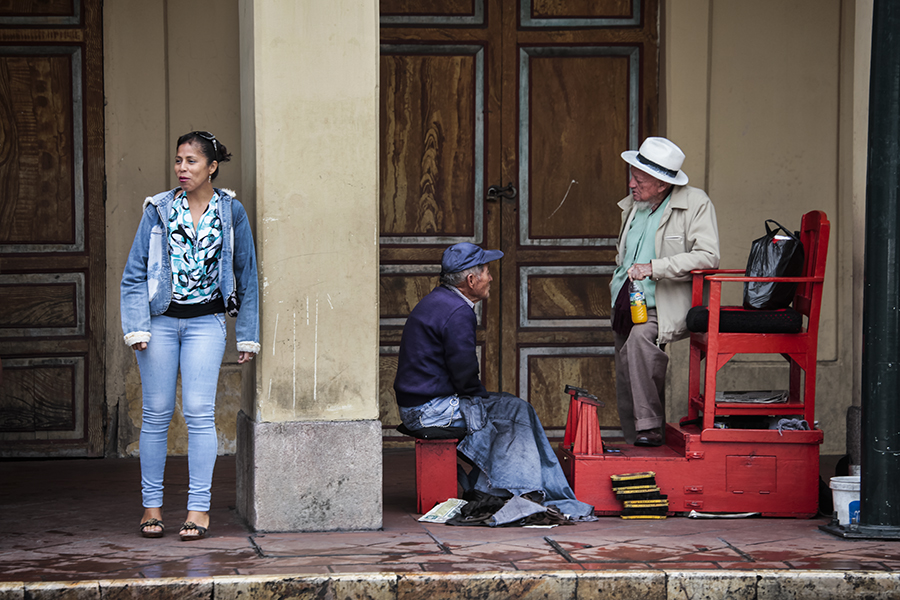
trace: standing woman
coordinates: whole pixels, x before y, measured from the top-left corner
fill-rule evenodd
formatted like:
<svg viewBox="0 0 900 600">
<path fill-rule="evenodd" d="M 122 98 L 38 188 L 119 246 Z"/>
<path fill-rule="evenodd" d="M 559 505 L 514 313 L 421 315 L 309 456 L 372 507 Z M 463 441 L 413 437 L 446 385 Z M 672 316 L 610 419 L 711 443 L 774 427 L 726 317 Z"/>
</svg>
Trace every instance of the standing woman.
<svg viewBox="0 0 900 600">
<path fill-rule="evenodd" d="M 218 448 L 214 414 L 217 382 L 226 342 L 225 312 L 236 318 L 238 363 L 250 362 L 259 351 L 258 284 L 254 245 L 246 211 L 229 190 L 215 188 L 211 182 L 218 176 L 218 166 L 232 157 L 210 132 L 194 131 L 178 138 L 174 168 L 180 186 L 144 200 L 142 218 L 130 252 L 121 283 L 121 312 L 125 342 L 136 351 L 142 382 L 143 405 L 140 452 L 144 512 L 139 529 L 144 537 L 162 537 L 163 478 L 166 458 L 168 429 L 175 407 L 177 373 L 181 368 L 183 413 L 188 430 L 189 488 L 186 519 L 179 532 L 182 541 L 205 538 L 209 525 L 210 487 Z"/>
</svg>

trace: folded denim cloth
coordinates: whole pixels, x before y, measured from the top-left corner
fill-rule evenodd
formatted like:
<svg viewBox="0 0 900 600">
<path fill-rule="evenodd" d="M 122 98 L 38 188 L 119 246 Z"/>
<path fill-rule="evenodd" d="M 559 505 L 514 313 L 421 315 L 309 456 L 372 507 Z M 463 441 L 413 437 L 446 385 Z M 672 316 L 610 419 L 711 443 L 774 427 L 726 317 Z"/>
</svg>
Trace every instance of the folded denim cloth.
<svg viewBox="0 0 900 600">
<path fill-rule="evenodd" d="M 456 449 L 480 470 L 474 482 L 470 473 L 468 478 L 474 489 L 501 497 L 529 494 L 537 489 L 543 493 L 541 504 L 557 506 L 563 514 L 575 516 L 588 516 L 593 514 L 593 507 L 576 499 L 533 406 L 519 398 L 507 393 L 492 393 L 486 398 L 461 399 L 460 404 L 469 432 Z"/>
<path fill-rule="evenodd" d="M 514 496 L 488 520 L 488 525 L 495 526 L 509 524 L 517 522 L 537 513 L 542 513 L 547 511 L 547 507 L 541 505 L 519 496 Z"/>
</svg>

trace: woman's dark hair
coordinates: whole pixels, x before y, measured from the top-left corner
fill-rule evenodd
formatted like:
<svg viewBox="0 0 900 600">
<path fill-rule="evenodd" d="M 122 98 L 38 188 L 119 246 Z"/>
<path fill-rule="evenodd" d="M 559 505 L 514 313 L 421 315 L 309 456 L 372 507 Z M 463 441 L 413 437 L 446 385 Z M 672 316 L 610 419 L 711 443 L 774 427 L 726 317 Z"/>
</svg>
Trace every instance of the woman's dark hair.
<svg viewBox="0 0 900 600">
<path fill-rule="evenodd" d="M 229 161 L 232 155 L 228 152 L 226 147 L 220 142 L 216 138 L 212 133 L 205 131 L 194 131 L 183 135 L 178 138 L 176 146 L 176 151 L 182 144 L 189 143 L 196 143 L 209 163 L 216 161 L 221 164 Z M 212 180 L 216 179 L 218 172 L 218 166 L 211 176 Z"/>
</svg>

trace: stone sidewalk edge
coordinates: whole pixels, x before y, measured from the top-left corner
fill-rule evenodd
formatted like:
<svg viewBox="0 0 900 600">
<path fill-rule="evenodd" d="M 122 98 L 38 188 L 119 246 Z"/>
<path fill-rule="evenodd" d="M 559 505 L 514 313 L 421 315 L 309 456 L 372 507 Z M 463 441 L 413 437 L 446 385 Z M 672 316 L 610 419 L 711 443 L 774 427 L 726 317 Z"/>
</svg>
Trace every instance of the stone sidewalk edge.
<svg viewBox="0 0 900 600">
<path fill-rule="evenodd" d="M 381 600 L 408 600 L 431 596 L 435 598 L 463 597 L 472 598 L 550 598 L 588 600 L 612 597 L 645 600 L 677 600 L 704 597 L 775 599 L 865 598 L 869 599 L 896 598 L 900 593 L 900 573 L 876 571 L 813 571 L 779 570 L 736 571 L 716 570 L 579 571 L 450 573 L 387 573 L 326 575 L 220 576 L 201 578 L 94 580 L 71 582 L 0 582 L 0 600 L 51 599 L 117 600 L 121 598 L 187 598 L 201 600 L 228 600 L 240 598 L 367 598 Z"/>
</svg>

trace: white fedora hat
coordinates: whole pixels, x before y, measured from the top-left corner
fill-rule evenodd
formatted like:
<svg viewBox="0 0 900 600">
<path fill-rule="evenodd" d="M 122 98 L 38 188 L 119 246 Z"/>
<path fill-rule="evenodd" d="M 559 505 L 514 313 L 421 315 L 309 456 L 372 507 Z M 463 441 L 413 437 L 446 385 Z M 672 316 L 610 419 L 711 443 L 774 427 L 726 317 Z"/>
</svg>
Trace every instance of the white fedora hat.
<svg viewBox="0 0 900 600">
<path fill-rule="evenodd" d="M 684 185 L 688 183 L 688 177 L 681 169 L 684 161 L 685 155 L 680 148 L 668 139 L 660 137 L 649 137 L 642 144 L 639 151 L 625 151 L 620 155 L 626 162 L 662 181 L 676 185 Z"/>
</svg>

